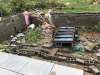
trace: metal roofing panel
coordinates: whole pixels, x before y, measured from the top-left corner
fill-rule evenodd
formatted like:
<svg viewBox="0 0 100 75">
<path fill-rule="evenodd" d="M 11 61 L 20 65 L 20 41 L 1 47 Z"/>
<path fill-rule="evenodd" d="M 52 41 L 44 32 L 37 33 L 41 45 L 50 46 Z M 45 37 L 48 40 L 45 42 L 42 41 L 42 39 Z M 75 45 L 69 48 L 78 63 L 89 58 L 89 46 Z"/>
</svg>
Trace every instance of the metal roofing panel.
<svg viewBox="0 0 100 75">
<path fill-rule="evenodd" d="M 16 56 L 18 55 L 13 55 L 9 54 L 8 56 L 8 60 L 7 58 L 6 61 L 0 64 L 0 67 L 13 71 L 18 72 L 23 68 L 24 68 L 27 63 L 28 65 L 28 58 L 22 57 Z M 4 53 L 4 55 L 5 55 L 5 54 Z M 6 55 L 7 55 L 7 54 L 6 53 Z M 2 58 L 3 58 L 3 57 L 2 56 Z"/>
<path fill-rule="evenodd" d="M 56 35 L 74 35 L 74 32 L 57 32 Z"/>
<path fill-rule="evenodd" d="M 72 28 L 72 29 L 76 27 L 59 27 L 62 28 Z"/>
<path fill-rule="evenodd" d="M 56 73 L 56 75 L 83 75 L 83 70 L 73 68 L 65 66 L 55 64 L 55 65 L 52 71 L 55 71 Z"/>
<path fill-rule="evenodd" d="M 72 32 L 76 30 L 74 29 L 60 29 L 57 31 L 62 32 Z"/>
<path fill-rule="evenodd" d="M 70 75 L 68 74 L 73 75 L 83 75 L 83 71 L 78 69 L 71 68 L 66 66 L 58 65 L 53 63 L 40 60 L 32 58 L 28 58 L 23 56 L 19 56 L 11 54 L 3 53 L 3 54 L 2 56 L 1 52 L 2 53 L 1 51 L 0 55 L 1 53 L 0 59 L 1 58 L 3 58 L 3 56 L 4 55 L 5 56 L 6 55 L 10 58 L 8 59 L 4 62 L 5 63 L 0 64 L 0 75 L 51 75 L 48 73 L 50 73 L 52 69 L 56 71 L 56 75 Z"/>
<path fill-rule="evenodd" d="M 59 37 L 60 38 L 65 37 L 63 38 L 69 37 L 73 37 L 73 35 L 57 35 L 54 37 Z"/>
<path fill-rule="evenodd" d="M 41 60 L 31 60 L 30 59 L 29 64 L 25 65 L 25 67 L 19 72 L 25 75 L 49 75 L 49 73 L 51 70 L 53 66 L 53 63 L 48 62 L 44 61 L 41 62 Z"/>
<path fill-rule="evenodd" d="M 9 57 L 9 55 L 4 53 L 0 52 L 0 64 L 6 61 Z"/>
<path fill-rule="evenodd" d="M 0 75 L 22 75 L 17 73 L 4 69 L 0 68 Z"/>
<path fill-rule="evenodd" d="M 55 38 L 54 41 L 58 41 L 59 43 L 59 41 L 64 42 L 62 41 L 66 42 L 69 41 L 67 42 L 72 41 L 73 41 L 73 38 Z"/>
</svg>

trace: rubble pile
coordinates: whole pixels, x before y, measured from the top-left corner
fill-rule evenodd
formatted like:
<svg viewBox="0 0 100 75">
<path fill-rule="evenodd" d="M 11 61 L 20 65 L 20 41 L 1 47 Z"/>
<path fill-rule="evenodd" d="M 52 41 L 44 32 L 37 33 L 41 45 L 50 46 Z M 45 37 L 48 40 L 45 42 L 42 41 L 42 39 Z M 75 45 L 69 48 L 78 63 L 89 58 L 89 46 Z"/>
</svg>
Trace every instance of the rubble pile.
<svg viewBox="0 0 100 75">
<path fill-rule="evenodd" d="M 37 56 L 41 58 L 45 58 L 45 59 L 58 61 L 63 62 L 74 64 L 76 64 L 84 66 L 84 65 L 88 67 L 83 69 L 89 69 L 86 71 L 88 71 L 98 74 L 100 71 L 99 67 L 97 66 L 100 65 L 99 58 L 99 54 L 100 50 L 98 49 L 99 47 L 97 49 L 98 53 L 91 53 L 93 54 L 89 53 L 84 53 L 84 55 L 80 56 L 75 56 L 75 53 L 71 52 L 73 51 L 66 48 L 47 48 L 51 46 L 53 38 L 52 35 L 53 35 L 54 27 L 47 23 L 46 22 L 43 26 L 42 24 L 42 33 L 44 36 L 43 40 L 42 40 L 44 44 L 41 46 L 29 44 L 25 44 L 25 43 L 18 44 L 10 49 L 12 50 L 11 53 L 14 53 L 19 55 L 32 56 Z M 24 37 L 21 32 L 20 34 L 16 35 L 17 38 Z M 88 41 L 91 42 L 93 43 L 94 41 L 93 42 L 92 41 L 89 37 L 88 39 Z M 81 39 L 82 43 L 83 41 L 83 36 Z M 85 38 L 87 39 L 86 37 L 88 37 L 88 36 L 85 36 Z M 86 40 L 85 41 L 87 42 L 87 40 Z M 14 37 L 13 38 L 14 40 Z M 83 45 L 84 47 L 84 44 Z M 99 64 L 96 64 L 97 63 Z M 96 68 L 93 68 L 94 67 Z"/>
<path fill-rule="evenodd" d="M 38 33 L 37 33 L 35 32 L 36 26 L 35 24 L 31 24 L 28 28 L 26 32 L 26 34 L 20 33 L 19 33 L 16 35 L 15 36 L 11 35 L 11 37 L 10 37 L 8 46 L 10 47 L 10 51 L 6 51 L 8 52 L 20 55 L 31 56 L 37 56 L 41 58 L 46 58 L 44 59 L 52 60 L 56 61 L 69 63 L 73 64 L 77 64 L 83 66 L 87 66 L 83 69 L 86 69 L 86 71 L 93 72 L 95 75 L 95 73 L 99 75 L 100 75 L 100 33 L 90 32 L 92 33 L 82 33 L 82 35 L 80 35 L 79 41 L 81 41 L 77 43 L 74 41 L 76 32 L 75 33 L 76 29 L 72 27 L 70 28 L 67 27 L 67 30 L 66 27 L 60 28 L 59 33 L 62 33 L 63 31 L 63 35 L 58 35 L 56 34 L 55 38 L 59 39 L 60 37 L 61 39 L 64 38 L 65 40 L 63 42 L 67 42 L 65 41 L 67 37 L 67 39 L 71 39 L 73 40 L 71 41 L 68 40 L 68 42 L 72 43 L 72 47 L 74 43 L 75 42 L 75 46 L 74 44 L 73 50 L 71 50 L 72 48 L 60 48 L 62 47 L 58 48 L 58 47 L 55 48 L 53 47 L 54 43 L 53 45 L 54 39 L 54 33 L 56 29 L 55 25 L 52 22 L 51 16 L 49 11 L 46 15 L 45 19 L 41 17 L 43 19 L 40 21 L 44 22 L 40 26 L 41 31 L 38 31 Z M 32 38 L 35 36 L 39 33 L 40 34 L 42 34 L 42 39 L 40 39 L 38 40 L 41 41 L 41 44 L 38 45 L 37 42 L 34 42 L 32 41 L 34 38 Z M 26 41 L 25 37 L 28 31 L 29 30 L 30 30 L 32 31 L 32 35 L 30 36 L 29 35 L 29 40 L 33 43 L 30 43 L 32 44 L 26 43 Z M 40 36 L 36 36 L 35 39 L 38 37 L 40 38 Z M 2 48 L 2 45 L 0 45 L 0 48 Z M 39 14 L 38 17 L 40 16 L 40 13 L 37 14 Z M 30 37 L 32 36 L 34 36 L 31 38 Z M 5 45 L 4 47 L 6 47 Z M 59 46 L 59 43 L 58 44 Z M 79 52 L 81 53 L 78 53 Z"/>
<path fill-rule="evenodd" d="M 81 37 L 80 35 L 80 40 L 84 46 L 86 50 L 91 51 L 93 51 L 94 48 L 100 44 L 100 34 L 98 33 L 92 32 L 94 33 L 90 32 L 92 33 L 84 33 Z"/>
<path fill-rule="evenodd" d="M 21 33 L 18 33 L 18 34 L 14 36 L 12 34 L 10 37 L 9 42 L 9 46 L 16 46 L 16 45 L 25 43 L 25 34 Z"/>
<path fill-rule="evenodd" d="M 44 22 L 42 26 L 42 30 L 43 40 L 42 39 L 43 43 L 43 46 L 47 47 L 51 47 L 53 44 L 52 40 L 53 42 L 53 34 L 55 27 L 54 25 L 53 25 L 48 24 L 50 23 Z"/>
</svg>

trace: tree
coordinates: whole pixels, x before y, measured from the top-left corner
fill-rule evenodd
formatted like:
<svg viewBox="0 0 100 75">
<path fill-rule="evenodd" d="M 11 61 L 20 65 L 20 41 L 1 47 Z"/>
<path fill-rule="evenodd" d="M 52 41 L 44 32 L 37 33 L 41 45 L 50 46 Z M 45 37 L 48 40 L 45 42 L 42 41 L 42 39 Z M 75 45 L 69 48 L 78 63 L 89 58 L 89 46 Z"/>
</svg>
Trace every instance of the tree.
<svg viewBox="0 0 100 75">
<path fill-rule="evenodd" d="M 0 4 L 0 11 L 3 15 L 7 15 L 10 14 L 10 10 L 9 3 L 4 3 L 4 1 L 1 1 Z"/>
<path fill-rule="evenodd" d="M 10 7 L 13 13 L 18 13 L 23 11 L 24 10 L 28 9 L 32 9 L 35 2 L 34 0 L 11 0 L 10 3 Z"/>
<path fill-rule="evenodd" d="M 22 12 L 20 11 L 24 10 L 25 6 L 25 0 L 11 0 L 10 3 L 10 7 L 12 12 L 15 13 Z"/>
</svg>

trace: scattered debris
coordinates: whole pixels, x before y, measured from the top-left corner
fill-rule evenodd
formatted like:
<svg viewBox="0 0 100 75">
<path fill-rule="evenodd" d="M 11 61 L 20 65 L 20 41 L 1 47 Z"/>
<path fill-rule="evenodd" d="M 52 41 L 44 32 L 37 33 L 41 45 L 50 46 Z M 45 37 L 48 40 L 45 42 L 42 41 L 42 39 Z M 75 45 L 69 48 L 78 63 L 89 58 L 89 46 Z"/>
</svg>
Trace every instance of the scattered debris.
<svg viewBox="0 0 100 75">
<path fill-rule="evenodd" d="M 75 37 L 79 37 L 77 34 L 76 36 L 76 28 L 74 27 L 62 27 L 56 28 L 54 24 L 52 23 L 51 14 L 50 16 L 51 11 L 51 9 L 47 14 L 43 15 L 45 16 L 45 20 L 41 15 L 41 13 L 38 13 L 38 17 L 40 17 L 41 16 L 43 24 L 39 26 L 41 27 L 36 27 L 35 24 L 33 24 L 29 25 L 27 30 L 26 33 L 27 34 L 22 33 L 18 33 L 17 35 L 11 35 L 10 39 L 10 51 L 7 52 L 14 53 L 19 55 L 32 56 L 37 56 L 41 58 L 44 58 L 48 60 L 52 60 L 56 61 L 69 63 L 74 64 L 72 63 L 84 66 L 90 66 L 85 69 L 89 69 L 88 68 L 95 74 L 97 74 L 99 75 L 100 71 L 95 65 L 98 60 L 99 65 L 100 64 L 99 59 L 100 61 L 100 48 L 96 46 L 98 46 L 100 43 L 100 39 L 97 38 L 100 38 L 99 34 L 93 33 L 82 33 L 82 35 L 80 35 L 80 41 L 81 42 L 76 43 L 75 41 Z M 71 43 L 72 47 L 73 45 L 73 50 L 71 50 L 72 48 L 58 48 L 58 47 L 62 46 L 63 43 Z M 0 50 L 1 52 L 3 48 L 4 49 L 9 46 L 9 45 L 0 45 Z M 96 51 L 97 51 L 95 54 L 95 51 L 93 56 L 92 53 L 95 49 L 93 48 L 97 47 Z M 55 48 L 53 46 L 54 44 L 58 45 L 57 48 Z M 27 40 L 31 42 L 30 44 L 27 44 Z M 41 44 L 38 44 L 37 41 L 41 42 Z M 84 53 L 88 51 L 91 53 Z M 28 38 L 26 40 L 27 35 L 28 35 Z M 41 35 L 42 33 L 42 37 L 41 39 Z M 71 4 L 66 4 L 69 5 Z M 29 36 L 28 34 L 29 33 Z"/>
<path fill-rule="evenodd" d="M 100 74 L 100 70 L 95 66 L 89 66 L 89 68 L 94 75 L 99 75 Z"/>
<path fill-rule="evenodd" d="M 43 40 L 44 44 L 43 42 L 43 46 L 47 47 L 51 47 L 53 44 L 52 40 L 53 42 L 53 36 L 54 26 L 49 24 L 46 22 L 44 22 L 42 26 L 42 30 Z"/>
<path fill-rule="evenodd" d="M 97 58 L 100 59 L 100 53 L 96 53 Z"/>
<path fill-rule="evenodd" d="M 100 37 L 98 33 L 96 35 L 95 31 L 94 33 L 84 33 L 84 35 L 82 36 L 80 36 L 80 40 L 84 46 L 86 50 L 90 51 L 94 51 L 93 50 L 96 46 L 100 44 L 100 38 L 99 40 Z"/>
<path fill-rule="evenodd" d="M 83 52 L 85 52 L 85 49 L 83 45 L 82 44 L 79 44 L 75 45 L 73 50 Z"/>
<path fill-rule="evenodd" d="M 16 46 L 17 37 L 15 37 L 13 36 L 10 42 L 10 46 Z"/>
</svg>

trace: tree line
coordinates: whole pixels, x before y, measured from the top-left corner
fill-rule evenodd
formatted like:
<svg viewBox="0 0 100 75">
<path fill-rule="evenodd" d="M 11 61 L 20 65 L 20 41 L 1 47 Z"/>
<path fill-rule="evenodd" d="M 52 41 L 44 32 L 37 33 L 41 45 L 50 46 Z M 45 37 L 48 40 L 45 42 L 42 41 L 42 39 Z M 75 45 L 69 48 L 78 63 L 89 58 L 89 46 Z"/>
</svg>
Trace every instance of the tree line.
<svg viewBox="0 0 100 75">
<path fill-rule="evenodd" d="M 43 9 L 47 8 L 54 6 L 54 7 L 57 6 L 56 2 L 57 4 L 57 0 L 0 0 L 0 14 L 4 15 L 8 15 L 15 14 L 19 12 L 21 12 L 28 9 L 32 9 L 39 8 Z M 51 6 L 50 5 L 51 2 Z M 48 5 L 48 3 L 49 3 L 49 4 Z"/>
</svg>

